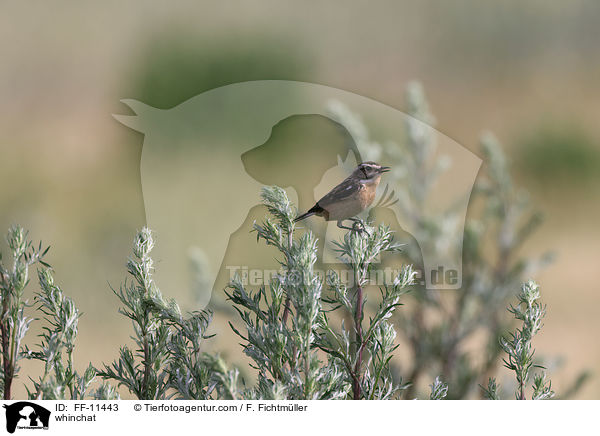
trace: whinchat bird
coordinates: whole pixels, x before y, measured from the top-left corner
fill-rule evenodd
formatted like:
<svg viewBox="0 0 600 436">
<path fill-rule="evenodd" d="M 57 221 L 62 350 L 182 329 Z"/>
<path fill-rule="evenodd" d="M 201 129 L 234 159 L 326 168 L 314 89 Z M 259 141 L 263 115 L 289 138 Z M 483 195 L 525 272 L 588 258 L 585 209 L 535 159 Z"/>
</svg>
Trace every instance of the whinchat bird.
<svg viewBox="0 0 600 436">
<path fill-rule="evenodd" d="M 374 201 L 377 187 L 380 182 L 382 174 L 390 170 L 390 167 L 382 166 L 374 162 L 364 162 L 357 166 L 351 175 L 324 196 L 310 209 L 305 213 L 298 216 L 295 220 L 297 222 L 313 215 L 322 217 L 327 221 L 336 221 L 339 228 L 354 230 L 356 229 L 342 225 L 344 220 L 353 220 L 355 225 L 359 222 L 354 217 L 369 207 Z"/>
</svg>

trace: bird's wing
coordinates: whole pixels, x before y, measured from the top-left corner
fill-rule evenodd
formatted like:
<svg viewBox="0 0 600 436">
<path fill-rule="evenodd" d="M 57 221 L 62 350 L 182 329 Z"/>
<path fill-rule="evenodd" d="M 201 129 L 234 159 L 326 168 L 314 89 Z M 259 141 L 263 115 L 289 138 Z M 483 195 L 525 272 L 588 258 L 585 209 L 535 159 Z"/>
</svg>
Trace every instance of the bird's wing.
<svg viewBox="0 0 600 436">
<path fill-rule="evenodd" d="M 336 203 L 344 201 L 349 199 L 360 191 L 361 187 L 359 182 L 351 179 L 347 179 L 335 187 L 328 193 L 317 202 L 317 205 L 325 209 L 330 205 Z"/>
</svg>

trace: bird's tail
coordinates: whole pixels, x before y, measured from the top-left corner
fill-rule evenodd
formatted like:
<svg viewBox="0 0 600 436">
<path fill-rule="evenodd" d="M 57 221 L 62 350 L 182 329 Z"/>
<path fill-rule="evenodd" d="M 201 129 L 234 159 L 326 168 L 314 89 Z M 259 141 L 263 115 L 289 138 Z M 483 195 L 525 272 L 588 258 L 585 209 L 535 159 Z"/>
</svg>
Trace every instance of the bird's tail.
<svg viewBox="0 0 600 436">
<path fill-rule="evenodd" d="M 294 222 L 297 222 L 313 215 L 323 213 L 324 211 L 322 207 L 317 204 L 314 205 L 314 206 L 305 213 L 300 215 L 296 218 L 295 218 Z"/>
<path fill-rule="evenodd" d="M 315 215 L 316 211 L 312 210 L 307 211 L 306 213 L 302 214 L 295 218 L 294 222 L 297 222 L 309 217 Z"/>
</svg>

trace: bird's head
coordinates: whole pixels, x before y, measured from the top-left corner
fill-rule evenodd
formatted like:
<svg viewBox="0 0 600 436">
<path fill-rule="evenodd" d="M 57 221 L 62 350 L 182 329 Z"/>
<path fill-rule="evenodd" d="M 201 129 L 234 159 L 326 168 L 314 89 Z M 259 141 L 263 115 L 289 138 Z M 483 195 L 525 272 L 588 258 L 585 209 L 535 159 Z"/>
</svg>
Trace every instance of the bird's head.
<svg viewBox="0 0 600 436">
<path fill-rule="evenodd" d="M 381 174 L 390 170 L 390 167 L 382 166 L 374 162 L 368 161 L 370 162 L 364 162 L 358 165 L 354 171 L 353 176 L 361 180 L 367 181 L 376 179 L 381 176 Z"/>
</svg>

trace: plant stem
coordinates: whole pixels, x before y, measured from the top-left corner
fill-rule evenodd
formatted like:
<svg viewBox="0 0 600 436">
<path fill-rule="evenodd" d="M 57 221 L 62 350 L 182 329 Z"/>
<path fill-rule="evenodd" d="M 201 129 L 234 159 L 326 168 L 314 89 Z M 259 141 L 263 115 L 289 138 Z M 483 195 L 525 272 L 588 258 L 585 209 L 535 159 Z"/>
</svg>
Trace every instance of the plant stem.
<svg viewBox="0 0 600 436">
<path fill-rule="evenodd" d="M 10 344 L 9 342 L 10 330 L 8 322 L 8 302 L 5 298 L 2 304 L 2 318 L 3 320 L 0 325 L 0 330 L 2 346 L 2 352 L 4 376 L 4 387 L 3 385 L 4 400 L 11 400 L 11 395 L 12 373 L 13 373 L 12 364 L 10 356 Z"/>
<path fill-rule="evenodd" d="M 358 400 L 361 396 L 361 377 L 362 355 L 364 347 L 362 327 L 362 316 L 363 294 L 362 288 L 357 281 L 356 300 L 356 307 L 354 320 L 355 326 L 357 349 L 357 355 L 354 369 L 353 380 L 353 399 Z"/>
<path fill-rule="evenodd" d="M 525 383 L 523 379 L 522 377 L 519 382 L 518 400 L 523 400 L 527 399 L 525 397 L 524 387 Z"/>
<path fill-rule="evenodd" d="M 287 241 L 287 251 L 290 252 L 293 245 L 293 236 L 294 226 L 293 222 L 288 226 Z M 290 304 L 291 302 L 288 294 L 285 301 L 284 311 L 282 317 L 282 324 L 286 324 L 289 314 L 290 310 Z M 288 260 L 288 267 L 291 260 L 287 254 Z"/>
<path fill-rule="evenodd" d="M 282 316 L 282 324 L 286 325 L 290 310 L 290 298 L 288 295 L 286 298 L 283 315 Z"/>
<path fill-rule="evenodd" d="M 143 345 L 144 359 L 143 366 L 144 364 L 144 372 L 142 386 L 142 399 L 149 399 L 149 392 L 148 385 L 150 374 L 150 364 L 149 347 L 147 333 L 144 337 Z"/>
<path fill-rule="evenodd" d="M 310 341 L 309 343 L 310 331 L 305 340 L 306 342 L 304 362 L 304 370 L 305 374 L 304 385 L 304 399 L 309 400 L 310 388 L 309 372 L 310 366 Z"/>
</svg>

